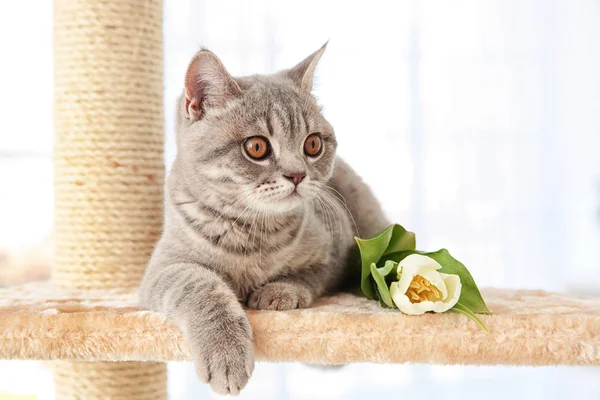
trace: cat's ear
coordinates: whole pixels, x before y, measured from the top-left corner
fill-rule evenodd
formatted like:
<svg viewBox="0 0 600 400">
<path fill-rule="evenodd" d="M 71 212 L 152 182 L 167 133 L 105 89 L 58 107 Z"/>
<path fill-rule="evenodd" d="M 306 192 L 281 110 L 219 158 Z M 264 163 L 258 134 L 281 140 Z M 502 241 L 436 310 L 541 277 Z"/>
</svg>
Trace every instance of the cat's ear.
<svg viewBox="0 0 600 400">
<path fill-rule="evenodd" d="M 202 118 L 207 108 L 224 106 L 228 101 L 237 97 L 241 96 L 242 92 L 239 86 L 234 79 L 225 68 L 219 58 L 213 53 L 207 50 L 201 50 L 193 58 L 188 67 L 185 78 L 185 110 L 189 118 L 198 120 Z"/>
<path fill-rule="evenodd" d="M 298 86 L 298 87 L 306 91 L 311 92 L 313 88 L 313 80 L 316 67 L 327 46 L 327 41 L 322 47 L 310 55 L 294 67 L 284 73 Z"/>
</svg>

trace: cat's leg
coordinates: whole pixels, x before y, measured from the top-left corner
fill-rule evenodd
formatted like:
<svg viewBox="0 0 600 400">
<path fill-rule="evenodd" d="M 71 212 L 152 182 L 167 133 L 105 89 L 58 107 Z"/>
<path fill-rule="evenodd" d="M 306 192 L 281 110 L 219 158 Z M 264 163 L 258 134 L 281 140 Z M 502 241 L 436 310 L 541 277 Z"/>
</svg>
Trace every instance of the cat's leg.
<svg viewBox="0 0 600 400">
<path fill-rule="evenodd" d="M 202 381 L 210 384 L 213 390 L 219 393 L 237 395 L 246 384 L 254 368 L 252 341 L 252 331 L 246 316 L 235 294 L 219 275 L 197 263 L 169 263 L 165 257 L 153 257 L 142 283 L 140 291 L 141 303 L 143 307 L 166 314 L 180 326 L 191 350 L 197 374 Z"/>
<path fill-rule="evenodd" d="M 328 185 L 337 192 L 338 197 L 341 195 L 356 224 L 358 231 L 354 233 L 363 238 L 371 236 L 382 230 L 390 224 L 382 209 L 380 204 L 375 197 L 369 187 L 351 167 L 339 157 L 337 156 L 333 175 Z"/>
<path fill-rule="evenodd" d="M 257 289 L 248 296 L 247 304 L 249 308 L 272 310 L 287 310 L 308 307 L 327 290 L 332 286 L 333 271 L 327 266 L 319 264 L 315 264 L 307 268 L 303 268 L 291 274 L 276 278 Z"/>
</svg>

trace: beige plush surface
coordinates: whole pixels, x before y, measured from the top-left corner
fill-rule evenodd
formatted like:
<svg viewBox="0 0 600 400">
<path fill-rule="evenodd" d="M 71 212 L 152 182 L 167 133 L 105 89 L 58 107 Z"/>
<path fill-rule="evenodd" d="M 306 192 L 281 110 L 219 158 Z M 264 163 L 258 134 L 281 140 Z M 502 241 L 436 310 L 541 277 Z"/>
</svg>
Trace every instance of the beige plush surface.
<svg viewBox="0 0 600 400">
<path fill-rule="evenodd" d="M 318 363 L 385 362 L 402 363 L 406 362 L 448 364 L 585 365 L 600 365 L 600 298 L 579 298 L 539 291 L 511 291 L 490 289 L 482 292 L 495 315 L 482 317 L 490 329 L 489 335 L 464 316 L 451 313 L 412 317 L 380 308 L 377 302 L 344 294 L 322 299 L 310 309 L 289 311 L 247 311 L 254 330 L 255 351 L 258 359 L 265 361 L 298 361 Z M 27 359 L 75 359 L 79 360 L 160 361 L 189 359 L 189 352 L 179 330 L 162 316 L 135 308 L 135 293 L 112 291 L 76 292 L 57 292 L 46 283 L 0 290 L 0 358 Z"/>
</svg>

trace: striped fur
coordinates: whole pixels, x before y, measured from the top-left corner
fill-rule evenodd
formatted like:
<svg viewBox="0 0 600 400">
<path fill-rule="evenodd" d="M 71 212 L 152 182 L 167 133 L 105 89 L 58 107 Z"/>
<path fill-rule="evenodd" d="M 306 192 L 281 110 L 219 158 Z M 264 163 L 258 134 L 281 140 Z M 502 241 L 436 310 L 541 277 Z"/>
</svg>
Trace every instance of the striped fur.
<svg viewBox="0 0 600 400">
<path fill-rule="evenodd" d="M 219 393 L 238 394 L 253 371 L 252 333 L 242 307 L 279 310 L 306 307 L 324 293 L 337 290 L 348 277 L 350 252 L 355 234 L 370 235 L 384 227 L 387 222 L 378 204 L 368 188 L 344 162 L 335 156 L 337 143 L 332 127 L 325 119 L 310 90 L 314 69 L 324 47 L 295 67 L 276 75 L 232 78 L 213 54 L 203 50 L 192 60 L 186 80 L 186 90 L 179 103 L 177 128 L 178 154 L 168 177 L 165 200 L 166 216 L 163 235 L 156 247 L 141 287 L 142 306 L 167 314 L 181 326 L 192 351 L 199 377 Z M 272 144 L 272 157 L 262 161 L 254 161 L 244 154 L 241 143 L 245 138 L 257 135 L 265 136 Z M 324 145 L 322 153 L 314 159 L 303 154 L 303 146 L 306 136 L 320 132 Z M 296 187 L 283 174 L 305 172 L 307 177 Z"/>
</svg>

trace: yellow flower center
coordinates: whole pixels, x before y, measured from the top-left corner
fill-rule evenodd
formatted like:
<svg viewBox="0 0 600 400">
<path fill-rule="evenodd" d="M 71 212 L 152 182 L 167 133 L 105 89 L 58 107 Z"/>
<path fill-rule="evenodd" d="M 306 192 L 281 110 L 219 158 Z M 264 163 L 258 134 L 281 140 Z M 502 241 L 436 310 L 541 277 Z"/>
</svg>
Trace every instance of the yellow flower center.
<svg viewBox="0 0 600 400">
<path fill-rule="evenodd" d="M 443 300 L 441 291 L 437 287 L 433 285 L 426 279 L 419 275 L 415 275 L 415 276 L 410 284 L 408 289 L 405 293 L 411 303 L 418 303 L 428 300 L 434 302 Z"/>
</svg>

